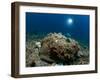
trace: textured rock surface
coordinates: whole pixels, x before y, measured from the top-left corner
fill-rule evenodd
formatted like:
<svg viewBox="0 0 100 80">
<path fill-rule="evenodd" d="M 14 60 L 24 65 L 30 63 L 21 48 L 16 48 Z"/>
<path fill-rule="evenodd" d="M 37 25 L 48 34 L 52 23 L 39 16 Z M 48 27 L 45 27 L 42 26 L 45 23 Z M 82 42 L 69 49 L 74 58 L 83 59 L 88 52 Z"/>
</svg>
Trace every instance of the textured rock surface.
<svg viewBox="0 0 100 80">
<path fill-rule="evenodd" d="M 26 44 L 26 65 L 27 67 L 42 66 L 49 66 L 64 65 L 73 65 L 88 64 L 89 62 L 89 50 L 86 46 L 85 48 L 82 46 L 75 40 L 71 38 L 68 38 L 63 35 L 60 33 L 49 33 L 48 35 L 43 38 L 37 40 L 37 39 L 28 40 Z"/>
<path fill-rule="evenodd" d="M 70 64 L 70 61 L 72 64 L 72 62 L 76 57 L 78 54 L 78 50 L 79 52 L 80 48 L 78 44 L 79 43 L 74 40 L 70 38 L 66 38 L 65 36 L 60 33 L 56 34 L 58 33 L 52 33 L 54 34 L 51 33 L 49 34 L 42 40 L 41 45 L 40 52 L 40 56 L 43 55 L 54 60 L 54 61 L 58 63 L 63 62 L 66 64 Z"/>
</svg>

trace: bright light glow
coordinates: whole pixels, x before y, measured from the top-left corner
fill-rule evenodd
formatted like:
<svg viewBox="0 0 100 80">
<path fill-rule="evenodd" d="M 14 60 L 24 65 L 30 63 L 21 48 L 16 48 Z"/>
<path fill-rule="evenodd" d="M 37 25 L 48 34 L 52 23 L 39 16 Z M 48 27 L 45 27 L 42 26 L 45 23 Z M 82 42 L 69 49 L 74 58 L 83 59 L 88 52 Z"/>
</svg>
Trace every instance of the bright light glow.
<svg viewBox="0 0 100 80">
<path fill-rule="evenodd" d="M 69 25 L 73 24 L 73 20 L 74 19 L 71 18 L 67 19 L 67 24 L 71 24 Z"/>
</svg>

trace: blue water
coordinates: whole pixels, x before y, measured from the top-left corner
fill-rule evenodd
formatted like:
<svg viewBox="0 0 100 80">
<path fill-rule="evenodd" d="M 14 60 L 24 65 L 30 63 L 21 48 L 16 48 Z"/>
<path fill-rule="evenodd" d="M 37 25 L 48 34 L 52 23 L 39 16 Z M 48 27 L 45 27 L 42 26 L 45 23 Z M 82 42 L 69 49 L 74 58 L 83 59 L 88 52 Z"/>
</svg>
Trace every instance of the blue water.
<svg viewBox="0 0 100 80">
<path fill-rule="evenodd" d="M 26 12 L 26 34 L 33 35 L 31 34 L 35 34 L 41 36 L 43 34 L 47 34 L 51 32 L 58 32 L 56 33 L 60 32 L 66 36 L 69 36 L 79 41 L 89 45 L 89 28 L 90 16 L 88 15 L 83 15 L 67 14 L 58 14 L 42 13 L 38 13 Z"/>
</svg>

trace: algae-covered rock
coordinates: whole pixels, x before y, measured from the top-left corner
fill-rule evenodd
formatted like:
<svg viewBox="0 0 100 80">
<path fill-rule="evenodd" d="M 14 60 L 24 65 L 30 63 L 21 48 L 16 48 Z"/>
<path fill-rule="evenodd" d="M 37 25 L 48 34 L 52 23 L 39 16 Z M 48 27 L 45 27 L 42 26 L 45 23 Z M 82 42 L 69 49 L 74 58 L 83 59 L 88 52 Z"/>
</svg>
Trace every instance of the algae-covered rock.
<svg viewBox="0 0 100 80">
<path fill-rule="evenodd" d="M 80 51 L 80 47 L 78 43 L 78 42 L 73 39 L 65 37 L 65 36 L 60 33 L 52 33 L 48 34 L 44 39 L 42 39 L 41 43 L 41 47 L 39 51 L 40 53 L 40 57 L 44 56 L 46 60 L 46 58 L 49 60 L 53 61 L 57 63 L 70 64 L 72 64 L 76 57 L 77 57 L 78 53 L 79 49 Z"/>
</svg>

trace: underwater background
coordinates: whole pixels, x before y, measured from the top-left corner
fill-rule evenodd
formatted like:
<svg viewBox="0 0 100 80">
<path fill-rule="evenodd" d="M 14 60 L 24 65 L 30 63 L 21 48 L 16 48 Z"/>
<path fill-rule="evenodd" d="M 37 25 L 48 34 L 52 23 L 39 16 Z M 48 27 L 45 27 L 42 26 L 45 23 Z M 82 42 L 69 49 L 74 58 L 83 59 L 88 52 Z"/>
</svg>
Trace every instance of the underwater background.
<svg viewBox="0 0 100 80">
<path fill-rule="evenodd" d="M 90 28 L 89 26 L 90 20 L 90 16 L 88 15 L 69 14 L 62 14 L 54 13 L 56 14 L 50 13 L 40 13 L 26 12 L 26 48 L 26 67 L 44 66 L 48 66 L 71 65 L 82 65 L 89 64 L 89 32 Z"/>
<path fill-rule="evenodd" d="M 84 15 L 68 14 L 59 14 L 43 13 L 38 13 L 26 12 L 26 34 L 31 36 L 33 34 L 39 35 L 37 36 L 40 37 L 47 35 L 46 34 L 55 32 L 57 33 L 61 32 L 64 35 L 68 37 L 74 38 L 75 39 L 82 43 L 88 45 L 89 47 L 89 25 L 90 27 L 89 22 L 90 22 L 89 18 L 89 15 Z"/>
</svg>

